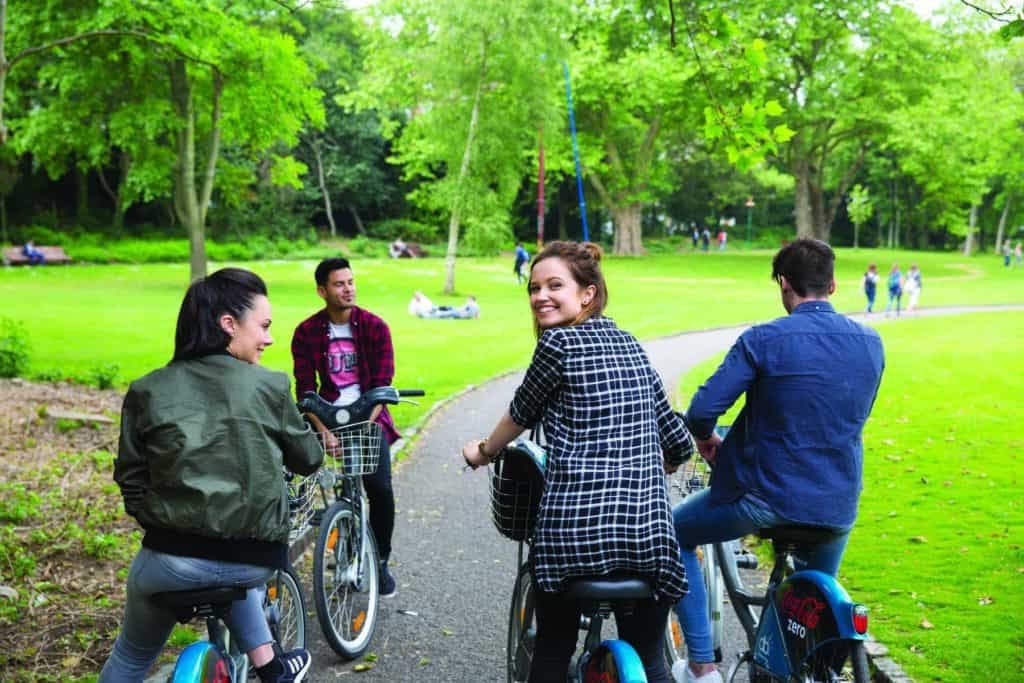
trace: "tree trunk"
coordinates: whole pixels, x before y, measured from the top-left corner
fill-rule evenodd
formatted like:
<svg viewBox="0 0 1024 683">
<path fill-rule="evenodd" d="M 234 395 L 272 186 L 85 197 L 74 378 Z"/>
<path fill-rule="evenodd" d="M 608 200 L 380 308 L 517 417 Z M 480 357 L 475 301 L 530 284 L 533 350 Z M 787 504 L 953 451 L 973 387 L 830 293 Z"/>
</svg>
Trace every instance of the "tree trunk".
<svg viewBox="0 0 1024 683">
<path fill-rule="evenodd" d="M 964 256 L 970 256 L 973 248 L 973 239 L 974 231 L 977 219 L 978 205 L 974 204 L 971 208 L 969 216 L 969 223 L 968 230 L 964 245 Z"/>
<path fill-rule="evenodd" d="M 352 203 L 346 203 L 346 208 L 348 209 L 354 220 L 358 233 L 364 236 L 366 235 L 366 229 L 356 208 Z"/>
<path fill-rule="evenodd" d="M 1005 227 L 1010 209 L 1012 200 L 1012 195 L 1008 192 L 1007 195 L 997 228 L 997 234 L 994 247 L 994 250 L 997 254 L 1003 242 Z"/>
<path fill-rule="evenodd" d="M 615 206 L 609 207 L 612 212 L 615 228 L 613 253 L 617 255 L 642 255 L 644 251 L 642 243 L 642 227 L 641 223 L 642 205 L 639 201 L 623 206 Z"/>
<path fill-rule="evenodd" d="M 859 248 L 859 223 L 855 222 L 853 223 L 854 229 L 854 233 L 853 248 L 855 249 Z"/>
<path fill-rule="evenodd" d="M 797 159 L 794 164 L 792 172 L 795 180 L 794 214 L 798 238 L 815 236 L 811 182 L 811 173 L 807 159 Z"/>
<path fill-rule="evenodd" d="M 6 55 L 6 28 L 7 0 L 0 0 L 0 145 L 6 144 L 8 135 L 8 130 L 4 121 L 4 106 L 5 98 L 6 80 L 10 67 Z"/>
<path fill-rule="evenodd" d="M 205 222 L 212 191 L 219 148 L 221 107 L 220 100 L 223 88 L 223 80 L 219 72 L 214 73 L 211 135 L 208 156 L 201 187 L 197 187 L 194 95 L 184 59 L 178 58 L 169 65 L 172 102 L 181 124 L 176 134 L 176 156 L 174 170 L 174 207 L 176 215 L 188 233 L 190 246 L 190 277 L 192 281 L 205 277 L 207 270 L 205 243 Z"/>
<path fill-rule="evenodd" d="M 446 255 L 446 277 L 444 293 L 449 295 L 455 293 L 455 266 L 460 224 L 460 210 L 462 202 L 461 192 L 463 183 L 468 173 L 470 163 L 472 156 L 472 146 L 478 124 L 480 99 L 482 91 L 485 72 L 485 67 L 482 63 L 480 76 L 476 89 L 467 138 L 460 170 L 454 199 L 451 208 Z"/>
<path fill-rule="evenodd" d="M 6 194 L 0 194 L 0 240 L 4 243 L 9 242 L 8 236 L 7 225 L 6 200 Z"/>
<path fill-rule="evenodd" d="M 80 224 L 87 223 L 89 218 L 89 197 L 87 173 L 75 164 L 73 172 L 76 190 L 76 217 Z"/>
<path fill-rule="evenodd" d="M 111 188 L 102 167 L 97 168 L 97 176 L 102 188 L 110 199 L 114 207 L 112 223 L 116 235 L 120 236 L 124 223 L 126 208 L 123 204 L 122 200 L 131 166 L 131 155 L 127 152 L 120 149 L 118 158 L 119 162 L 119 176 L 116 190 Z"/>
<path fill-rule="evenodd" d="M 558 184 L 558 239 L 562 241 L 568 240 L 566 215 L 567 209 L 567 203 L 564 194 L 564 182 Z"/>
<path fill-rule="evenodd" d="M 328 189 L 326 185 L 321 152 L 319 142 L 315 140 L 311 143 L 316 159 L 319 186 L 321 191 L 324 202 L 326 214 L 330 228 L 330 234 L 332 238 L 337 236 L 336 224 L 333 216 L 333 212 Z M 359 225 L 357 216 L 357 226 Z M 363 234 L 362 229 L 359 234 Z"/>
</svg>

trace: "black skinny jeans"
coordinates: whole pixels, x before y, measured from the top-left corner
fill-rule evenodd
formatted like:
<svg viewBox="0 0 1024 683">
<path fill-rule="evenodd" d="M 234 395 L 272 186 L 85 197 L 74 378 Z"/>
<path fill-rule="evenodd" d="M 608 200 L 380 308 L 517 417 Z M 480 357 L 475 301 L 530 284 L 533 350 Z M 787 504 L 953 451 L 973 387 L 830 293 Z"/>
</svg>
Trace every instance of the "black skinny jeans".
<svg viewBox="0 0 1024 683">
<path fill-rule="evenodd" d="M 390 448 L 386 436 L 382 435 L 381 440 L 379 465 L 375 473 L 363 476 L 363 484 L 369 504 L 369 524 L 376 540 L 379 557 L 382 562 L 387 561 L 391 554 L 395 515 L 395 501 L 392 483 Z"/>
<path fill-rule="evenodd" d="M 579 627 L 581 610 L 578 602 L 565 599 L 560 594 L 544 593 L 534 584 L 537 626 L 536 644 L 530 672 L 529 683 L 565 683 L 570 663 L 580 635 Z M 627 615 L 616 609 L 615 614 L 618 637 L 630 644 L 639 655 L 650 683 L 671 683 L 664 653 L 664 636 L 670 603 L 650 600 L 636 602 L 633 612 Z"/>
</svg>

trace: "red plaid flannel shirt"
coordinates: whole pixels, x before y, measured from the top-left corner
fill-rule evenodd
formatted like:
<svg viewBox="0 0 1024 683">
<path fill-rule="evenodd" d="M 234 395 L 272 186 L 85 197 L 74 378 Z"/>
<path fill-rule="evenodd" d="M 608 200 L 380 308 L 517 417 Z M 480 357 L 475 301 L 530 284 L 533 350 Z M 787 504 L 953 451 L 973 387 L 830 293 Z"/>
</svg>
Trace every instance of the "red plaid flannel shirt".
<svg viewBox="0 0 1024 683">
<path fill-rule="evenodd" d="M 329 376 L 327 361 L 327 349 L 330 333 L 329 327 L 330 321 L 325 307 L 298 325 L 294 333 L 291 346 L 296 384 L 296 396 L 301 397 L 306 391 L 317 391 L 325 400 L 334 402 L 341 393 Z M 358 353 L 358 372 L 360 387 L 364 391 L 381 386 L 390 386 L 394 373 L 394 353 L 389 328 L 381 318 L 361 308 L 353 307 L 350 319 L 354 343 Z M 376 420 L 381 426 L 390 444 L 400 438 L 386 405 Z"/>
</svg>

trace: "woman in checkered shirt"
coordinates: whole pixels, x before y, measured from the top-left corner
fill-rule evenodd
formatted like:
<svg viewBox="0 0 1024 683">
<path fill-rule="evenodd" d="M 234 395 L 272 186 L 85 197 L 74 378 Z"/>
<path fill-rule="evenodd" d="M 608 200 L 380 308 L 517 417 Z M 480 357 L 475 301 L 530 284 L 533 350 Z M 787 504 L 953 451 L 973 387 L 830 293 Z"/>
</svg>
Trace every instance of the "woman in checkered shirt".
<svg viewBox="0 0 1024 683">
<path fill-rule="evenodd" d="M 683 421 L 670 407 L 662 382 L 636 339 L 602 315 L 609 296 L 600 267 L 601 248 L 591 243 L 553 242 L 536 256 L 530 270 L 529 295 L 538 341 L 531 364 L 505 415 L 487 439 L 468 442 L 462 455 L 473 468 L 485 464 L 522 432 L 542 424 L 547 440 L 546 486 L 530 553 L 536 590 L 538 634 L 529 681 L 564 681 L 577 642 L 580 607 L 559 596 L 566 579 L 622 574 L 648 578 L 655 591 L 654 599 L 640 602 L 632 614 L 616 614 L 619 635 L 636 649 L 644 664 L 649 681 L 670 681 L 661 648 L 668 610 L 687 589 L 673 525 L 663 472 L 676 468 L 692 454 L 691 438 Z"/>
</svg>

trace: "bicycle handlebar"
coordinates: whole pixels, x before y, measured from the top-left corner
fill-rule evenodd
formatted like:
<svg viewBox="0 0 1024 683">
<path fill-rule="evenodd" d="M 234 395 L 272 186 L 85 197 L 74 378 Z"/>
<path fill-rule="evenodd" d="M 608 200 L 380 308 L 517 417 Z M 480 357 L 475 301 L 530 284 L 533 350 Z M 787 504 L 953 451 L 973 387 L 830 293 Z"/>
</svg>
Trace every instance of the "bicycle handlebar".
<svg viewBox="0 0 1024 683">
<path fill-rule="evenodd" d="M 308 413 L 316 417 L 328 430 L 370 420 L 374 408 L 380 404 L 394 405 L 402 402 L 403 397 L 426 395 L 422 389 L 400 390 L 390 386 L 382 386 L 367 391 L 351 404 L 340 406 L 333 405 L 314 392 L 306 392 L 297 403 L 298 410 L 303 413 Z"/>
</svg>

